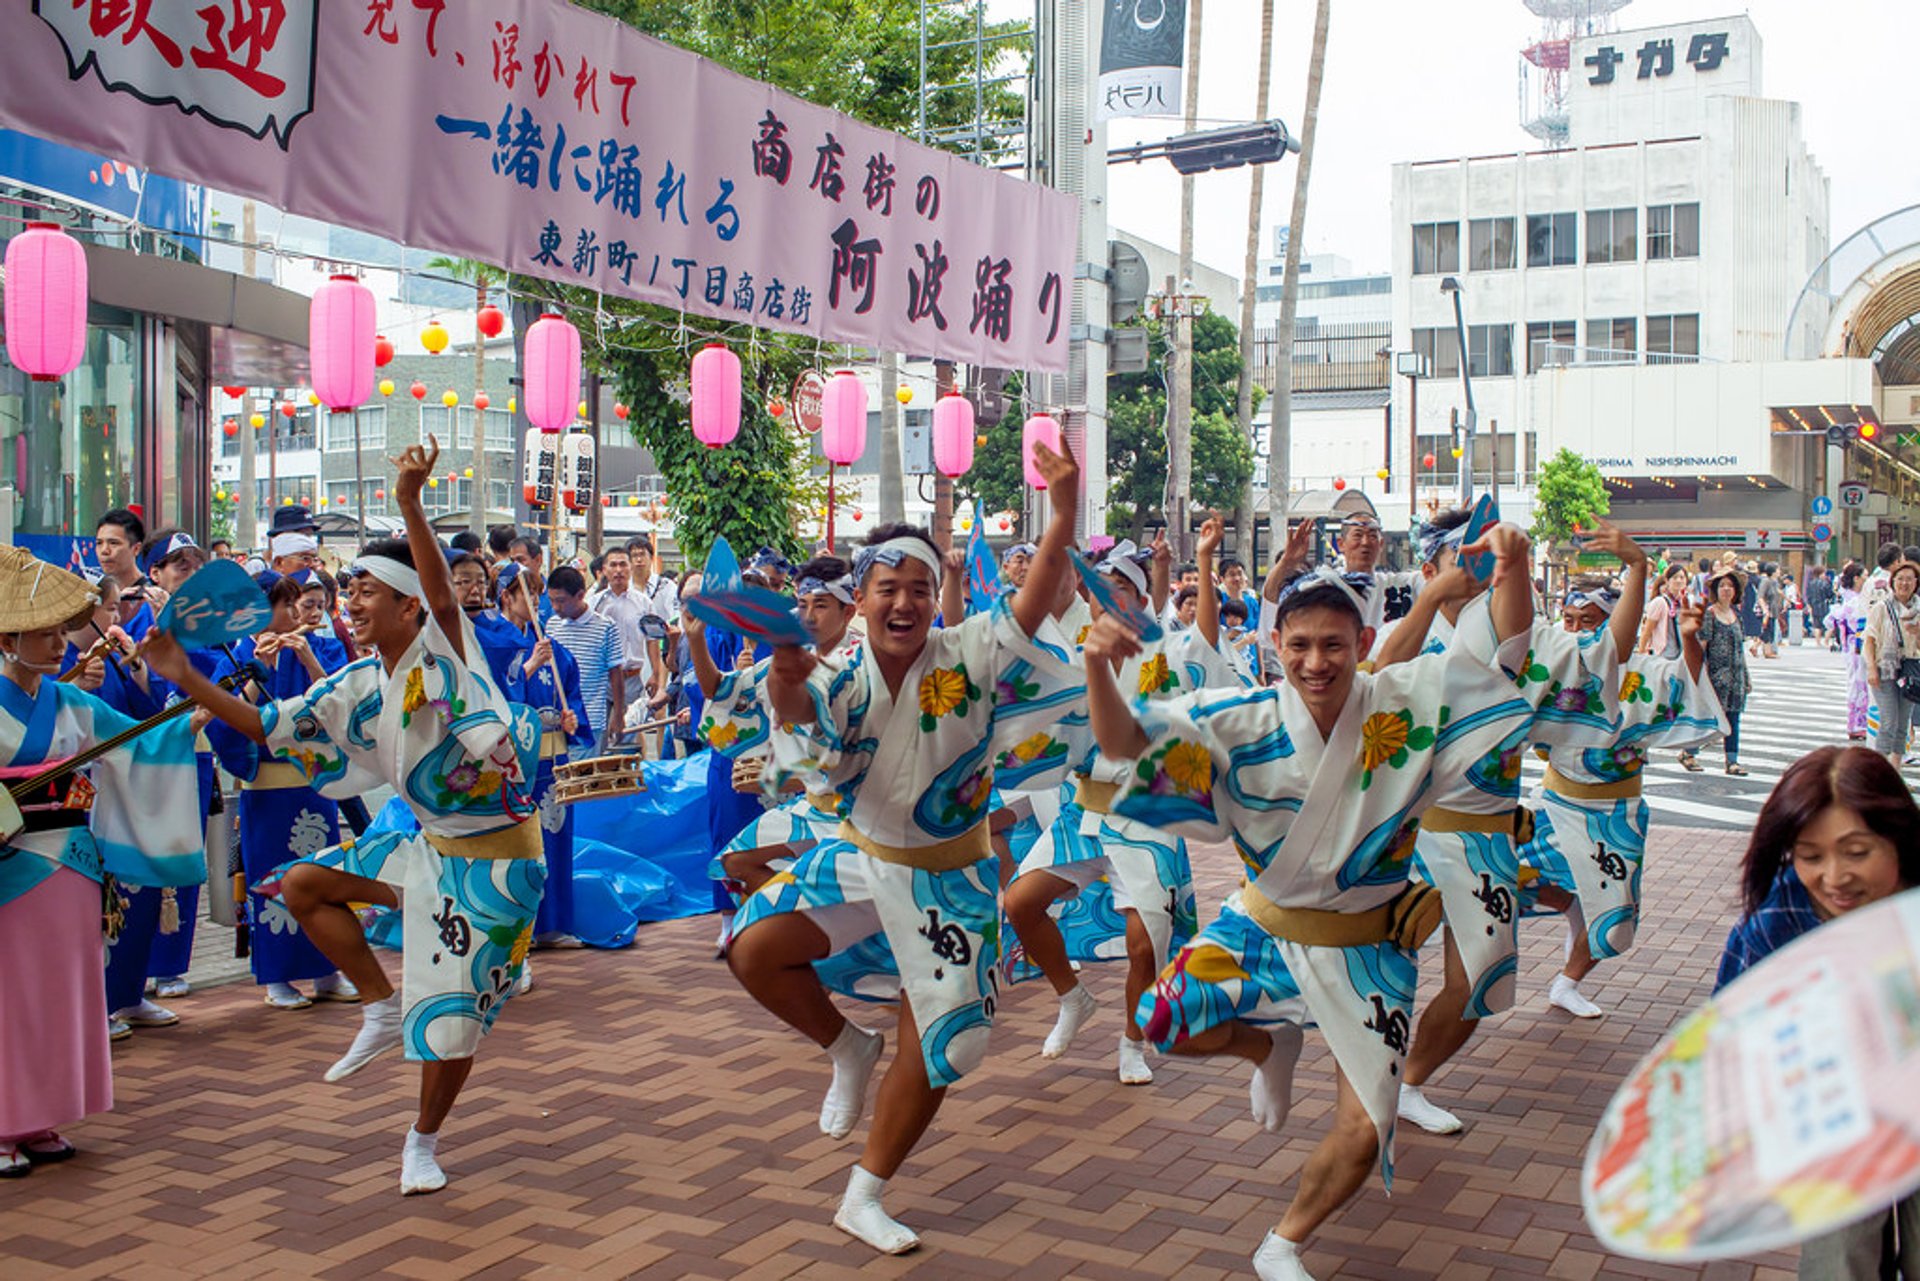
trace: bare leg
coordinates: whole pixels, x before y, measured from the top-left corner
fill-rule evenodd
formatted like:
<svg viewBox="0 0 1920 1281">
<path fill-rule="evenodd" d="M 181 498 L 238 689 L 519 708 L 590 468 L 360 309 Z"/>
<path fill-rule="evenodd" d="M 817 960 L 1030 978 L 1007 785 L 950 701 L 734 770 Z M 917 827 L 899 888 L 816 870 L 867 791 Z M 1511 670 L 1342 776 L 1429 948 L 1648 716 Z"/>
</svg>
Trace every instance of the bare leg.
<svg viewBox="0 0 1920 1281">
<path fill-rule="evenodd" d="M 363 1002 L 376 1002 L 392 996 L 394 989 L 366 939 L 361 922 L 347 904 L 358 901 L 396 908 L 399 900 L 391 887 L 377 881 L 313 864 L 298 864 L 288 871 L 282 883 L 282 899 L 311 941 L 359 990 Z"/>
<path fill-rule="evenodd" d="M 1071 966 L 1063 938 L 1048 910 L 1053 903 L 1074 893 L 1072 884 L 1045 871 L 1034 870 L 1018 877 L 1004 893 L 1003 908 L 1009 923 L 1022 943 L 1027 959 L 1042 971 L 1057 995 L 1064 996 L 1078 986 L 1079 980 Z"/>
<path fill-rule="evenodd" d="M 770 865 L 773 861 L 795 857 L 791 846 L 781 844 L 723 854 L 722 865 L 728 877 L 741 883 L 745 897 L 757 892 L 774 874 Z"/>
<path fill-rule="evenodd" d="M 1404 1085 L 1418 1087 L 1465 1045 L 1477 1028 L 1478 1021 L 1462 1018 L 1470 992 L 1464 967 L 1450 927 L 1444 933 L 1444 985 L 1421 1015 L 1403 1076 Z"/>
<path fill-rule="evenodd" d="M 1152 986 L 1158 971 L 1152 939 L 1137 911 L 1129 909 L 1125 913 L 1128 968 L 1125 986 L 1126 1002 L 1123 1023 L 1126 1039 L 1137 1042 L 1143 1040 L 1144 1034 L 1134 1017 L 1144 993 Z"/>
<path fill-rule="evenodd" d="M 424 1062 L 422 1068 L 419 1115 L 414 1127 L 416 1133 L 429 1134 L 437 1132 L 449 1113 L 472 1069 L 473 1058 L 466 1058 Z"/>
<path fill-rule="evenodd" d="M 788 913 L 759 920 L 735 938 L 726 960 L 738 981 L 757 1002 L 788 1025 L 823 1047 L 831 1046 L 848 1024 L 835 1007 L 811 964 L 828 956 L 828 941 L 821 929 L 799 913 Z"/>
<path fill-rule="evenodd" d="M 1599 962 L 1592 954 L 1586 930 L 1583 928 L 1573 932 L 1572 943 L 1562 972 L 1575 982 L 1582 980 L 1596 968 Z"/>
<path fill-rule="evenodd" d="M 1267 1032 L 1237 1019 L 1181 1041 L 1170 1047 L 1171 1053 L 1197 1057 L 1224 1054 L 1244 1059 L 1257 1065 L 1265 1061 L 1273 1048 L 1273 1037 Z"/>
<path fill-rule="evenodd" d="M 1333 1128 L 1315 1149 L 1302 1170 L 1295 1195 L 1277 1229 L 1280 1236 L 1300 1244 L 1362 1186 L 1379 1152 L 1376 1128 L 1361 1101 L 1336 1063 L 1338 1098 Z"/>
<path fill-rule="evenodd" d="M 945 1095 L 945 1088 L 933 1089 L 929 1084 L 916 1021 L 909 1001 L 903 991 L 899 1009 L 897 1053 L 879 1087 L 872 1124 L 859 1166 L 884 1181 L 891 1178 L 928 1128 Z"/>
</svg>

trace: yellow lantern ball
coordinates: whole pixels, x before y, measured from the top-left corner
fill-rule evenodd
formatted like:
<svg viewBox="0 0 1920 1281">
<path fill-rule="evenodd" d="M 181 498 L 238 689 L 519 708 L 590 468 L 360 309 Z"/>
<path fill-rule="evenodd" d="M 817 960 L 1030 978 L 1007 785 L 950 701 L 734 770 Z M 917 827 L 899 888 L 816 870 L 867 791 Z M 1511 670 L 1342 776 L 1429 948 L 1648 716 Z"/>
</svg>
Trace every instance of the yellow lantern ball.
<svg viewBox="0 0 1920 1281">
<path fill-rule="evenodd" d="M 1457 460 L 1462 458 L 1464 452 L 1462 448 L 1456 447 L 1450 451 L 1453 458 Z"/>
<path fill-rule="evenodd" d="M 324 507 L 328 505 L 329 499 L 327 496 L 323 495 L 318 498 L 318 505 Z"/>
<path fill-rule="evenodd" d="M 913 389 L 909 386 L 900 386 L 896 392 L 896 398 L 899 403 L 903 405 L 909 404 L 914 399 L 914 394 Z"/>
<path fill-rule="evenodd" d="M 986 447 L 988 440 L 985 435 L 978 435 L 975 439 L 976 448 L 982 448 Z"/>
<path fill-rule="evenodd" d="M 249 422 L 251 427 L 256 430 L 263 428 L 265 425 L 265 416 L 257 412 L 250 415 Z"/>
<path fill-rule="evenodd" d="M 430 354 L 438 354 L 446 349 L 450 342 L 450 338 L 445 328 L 437 321 L 430 321 L 421 333 L 421 346 Z"/>
<path fill-rule="evenodd" d="M 317 393 L 310 391 L 308 394 L 308 401 L 310 405 L 317 407 L 321 403 Z"/>
<path fill-rule="evenodd" d="M 507 411 L 512 414 L 517 412 L 517 397 L 510 397 L 507 403 Z"/>
<path fill-rule="evenodd" d="M 378 385 L 378 390 L 383 397 L 391 396 L 395 389 L 395 383 L 390 379 L 382 379 Z"/>
<path fill-rule="evenodd" d="M 1381 468 L 1376 473 L 1377 478 L 1383 482 L 1387 481 L 1390 475 L 1389 470 L 1385 468 Z"/>
<path fill-rule="evenodd" d="M 229 496 L 228 492 L 224 489 L 220 489 L 215 491 L 215 497 L 217 501 L 226 501 Z"/>
<path fill-rule="evenodd" d="M 451 409 L 457 407 L 460 402 L 459 394 L 450 389 L 443 393 L 442 398 L 442 404 Z"/>
<path fill-rule="evenodd" d="M 577 416 L 584 420 L 588 415 L 588 406 L 587 401 L 583 400 L 578 403 L 577 410 Z"/>
<path fill-rule="evenodd" d="M 970 517 L 966 517 L 960 521 L 962 532 L 970 532 L 974 523 Z"/>
<path fill-rule="evenodd" d="M 629 495 L 626 500 L 627 507 L 637 507 L 640 501 L 638 495 Z"/>
<path fill-rule="evenodd" d="M 471 479 L 474 473 L 472 467 L 464 468 L 463 475 L 466 478 Z"/>
<path fill-rule="evenodd" d="M 282 499 L 282 506 L 292 506 L 294 503 L 294 499 L 290 496 L 284 496 Z"/>
<path fill-rule="evenodd" d="M 427 483 L 429 488 L 437 488 L 440 482 L 438 476 L 434 477 L 430 477 Z"/>
</svg>

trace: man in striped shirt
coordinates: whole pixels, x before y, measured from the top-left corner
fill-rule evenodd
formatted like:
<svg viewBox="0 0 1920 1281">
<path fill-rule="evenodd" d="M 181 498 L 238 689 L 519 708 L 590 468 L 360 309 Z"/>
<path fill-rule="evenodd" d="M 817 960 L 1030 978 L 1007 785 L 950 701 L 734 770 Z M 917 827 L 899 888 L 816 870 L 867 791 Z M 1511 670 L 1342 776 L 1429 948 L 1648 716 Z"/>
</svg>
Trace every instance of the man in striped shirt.
<svg viewBox="0 0 1920 1281">
<path fill-rule="evenodd" d="M 567 650 L 579 667 L 581 693 L 587 708 L 595 743 L 590 754 L 598 755 L 605 750 L 610 725 L 616 735 L 624 723 L 625 707 L 624 680 L 619 678 L 625 665 L 625 651 L 619 629 L 610 619 L 587 608 L 585 577 L 574 566 L 557 567 L 548 582 L 548 594 L 555 612 L 546 625 L 546 635 Z"/>
</svg>

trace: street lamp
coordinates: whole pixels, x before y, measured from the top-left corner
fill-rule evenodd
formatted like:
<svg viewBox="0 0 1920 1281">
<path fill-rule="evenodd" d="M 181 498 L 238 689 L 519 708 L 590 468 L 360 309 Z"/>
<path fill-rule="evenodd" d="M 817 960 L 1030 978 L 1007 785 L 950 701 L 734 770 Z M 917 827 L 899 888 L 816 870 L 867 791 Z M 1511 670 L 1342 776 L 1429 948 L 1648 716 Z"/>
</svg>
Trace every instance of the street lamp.
<svg viewBox="0 0 1920 1281">
<path fill-rule="evenodd" d="M 1430 359 L 1418 351 L 1406 351 L 1396 354 L 1396 372 L 1409 380 L 1409 409 L 1406 422 L 1408 436 L 1409 462 L 1408 474 L 1409 524 L 1410 531 L 1417 518 L 1417 487 L 1421 455 L 1418 436 L 1417 391 L 1419 378 L 1430 376 Z"/>
<path fill-rule="evenodd" d="M 1460 472 L 1460 500 L 1462 507 L 1472 503 L 1471 467 L 1474 459 L 1474 441 L 1477 419 L 1472 391 L 1467 336 L 1464 321 L 1461 286 L 1454 276 L 1445 276 L 1440 283 L 1441 293 L 1451 295 L 1455 314 L 1459 361 L 1465 399 L 1465 422 L 1462 440 L 1462 466 Z M 1493 496 L 1497 503 L 1497 458 L 1495 458 Z"/>
</svg>

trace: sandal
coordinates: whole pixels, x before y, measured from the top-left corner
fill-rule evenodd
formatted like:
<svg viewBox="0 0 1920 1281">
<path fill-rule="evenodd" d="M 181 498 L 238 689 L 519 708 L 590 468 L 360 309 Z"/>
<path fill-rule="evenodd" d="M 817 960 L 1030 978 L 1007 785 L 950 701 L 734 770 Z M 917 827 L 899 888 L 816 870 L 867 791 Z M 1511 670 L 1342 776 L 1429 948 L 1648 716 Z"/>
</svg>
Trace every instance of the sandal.
<svg viewBox="0 0 1920 1281">
<path fill-rule="evenodd" d="M 21 1152 L 19 1145 L 10 1143 L 0 1143 L 0 1179 L 24 1178 L 32 1172 L 32 1164 Z"/>
<path fill-rule="evenodd" d="M 1737 764 L 1730 764 L 1726 766 L 1725 773 L 1731 776 L 1748 776 L 1750 772 L 1744 768 Z"/>
<path fill-rule="evenodd" d="M 1695 756 L 1689 753 L 1684 753 L 1679 756 L 1679 764 L 1689 772 L 1702 772 L 1704 767 L 1700 765 Z"/>
<path fill-rule="evenodd" d="M 49 1130 L 38 1136 L 21 1142 L 17 1145 L 19 1152 L 31 1164 L 53 1164 L 69 1160 L 77 1154 L 75 1147 L 56 1132 Z"/>
</svg>

